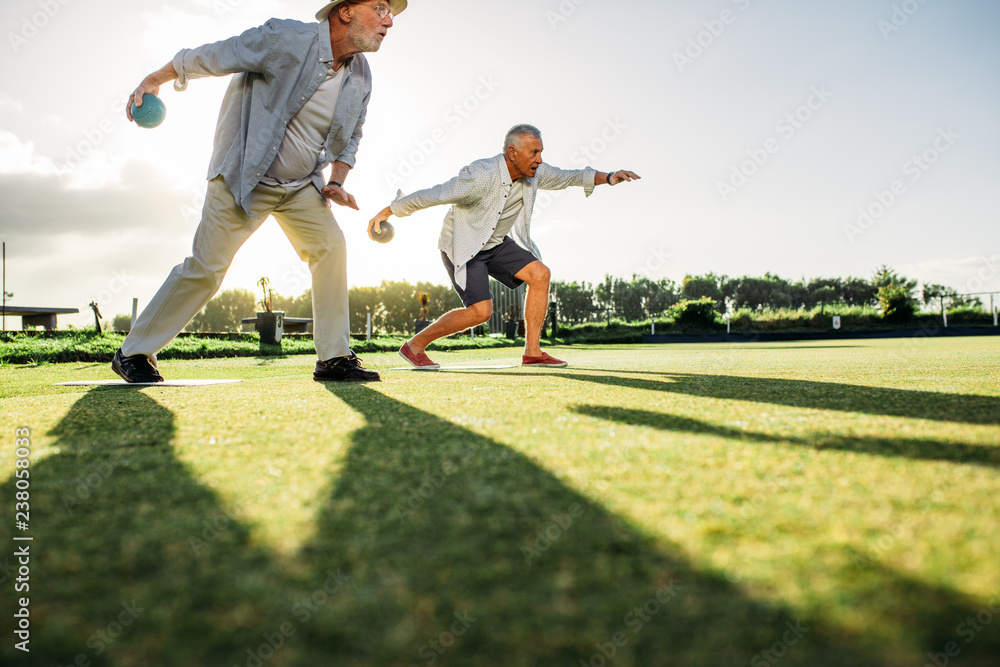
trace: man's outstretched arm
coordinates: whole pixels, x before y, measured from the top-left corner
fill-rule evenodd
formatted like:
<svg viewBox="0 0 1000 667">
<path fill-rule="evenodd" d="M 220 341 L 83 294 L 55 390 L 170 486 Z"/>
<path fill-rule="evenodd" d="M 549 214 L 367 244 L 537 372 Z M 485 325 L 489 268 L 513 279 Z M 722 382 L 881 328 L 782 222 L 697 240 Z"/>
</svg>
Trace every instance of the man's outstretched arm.
<svg viewBox="0 0 1000 667">
<path fill-rule="evenodd" d="M 642 178 L 633 172 L 625 170 L 618 170 L 613 172 L 603 173 L 598 173 L 595 177 L 595 185 L 607 184 L 613 186 L 622 181 L 627 181 L 638 180 Z"/>
<path fill-rule="evenodd" d="M 150 93 L 157 94 L 161 85 L 176 80 L 175 89 L 179 91 L 186 88 L 188 79 L 210 76 L 221 76 L 238 72 L 263 72 L 270 47 L 278 29 L 269 22 L 263 26 L 250 29 L 237 36 L 211 44 L 206 44 L 193 49 L 181 49 L 168 64 L 147 76 L 132 93 L 126 106 L 126 115 L 132 122 L 131 105 L 134 99 L 136 106 L 141 106 L 142 96 Z"/>
<path fill-rule="evenodd" d="M 452 204 L 473 205 L 481 198 L 480 192 L 486 179 L 475 177 L 467 167 L 457 176 L 444 183 L 400 197 L 379 212 L 369 221 L 368 230 L 369 236 L 374 239 L 373 233 L 380 229 L 380 223 L 394 215 L 405 217 L 417 211 L 434 206 Z"/>
<path fill-rule="evenodd" d="M 632 171 L 620 170 L 609 172 L 598 172 L 590 167 L 578 170 L 565 170 L 544 162 L 539 168 L 536 177 L 539 189 L 548 190 L 558 190 L 574 186 L 583 188 L 586 196 L 590 196 L 595 186 L 605 184 L 614 185 L 623 180 L 635 180 L 641 178 Z"/>
</svg>

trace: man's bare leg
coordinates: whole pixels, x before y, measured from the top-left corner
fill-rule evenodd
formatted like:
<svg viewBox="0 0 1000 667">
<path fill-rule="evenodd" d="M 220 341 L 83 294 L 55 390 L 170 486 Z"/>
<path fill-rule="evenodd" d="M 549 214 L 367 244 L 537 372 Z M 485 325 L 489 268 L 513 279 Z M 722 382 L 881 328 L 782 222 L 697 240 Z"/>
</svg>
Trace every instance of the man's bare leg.
<svg viewBox="0 0 1000 667">
<path fill-rule="evenodd" d="M 541 356 L 540 341 L 540 336 L 547 309 L 550 277 L 550 270 L 538 260 L 530 263 L 514 276 L 528 285 L 525 303 L 525 348 L 524 355 L 532 357 Z"/>
<path fill-rule="evenodd" d="M 439 318 L 409 340 L 408 344 L 413 354 L 418 354 L 424 351 L 427 345 L 440 338 L 480 325 L 488 320 L 492 312 L 492 300 L 485 300 L 471 305 L 465 308 L 452 310 Z"/>
</svg>

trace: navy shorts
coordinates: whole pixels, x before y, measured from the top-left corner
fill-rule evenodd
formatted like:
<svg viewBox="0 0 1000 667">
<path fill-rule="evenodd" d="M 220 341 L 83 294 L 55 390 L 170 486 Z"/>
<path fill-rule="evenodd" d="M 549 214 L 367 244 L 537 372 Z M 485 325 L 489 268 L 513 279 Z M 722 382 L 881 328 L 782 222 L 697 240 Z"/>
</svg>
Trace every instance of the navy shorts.
<svg viewBox="0 0 1000 667">
<path fill-rule="evenodd" d="M 529 264 L 538 260 L 533 254 L 520 246 L 509 237 L 505 237 L 500 245 L 480 252 L 467 263 L 466 288 L 462 289 L 455 282 L 454 267 L 445 252 L 441 253 L 444 264 L 454 287 L 466 307 L 479 302 L 493 299 L 489 287 L 489 277 L 492 277 L 511 289 L 515 289 L 524 282 L 513 276 Z"/>
</svg>

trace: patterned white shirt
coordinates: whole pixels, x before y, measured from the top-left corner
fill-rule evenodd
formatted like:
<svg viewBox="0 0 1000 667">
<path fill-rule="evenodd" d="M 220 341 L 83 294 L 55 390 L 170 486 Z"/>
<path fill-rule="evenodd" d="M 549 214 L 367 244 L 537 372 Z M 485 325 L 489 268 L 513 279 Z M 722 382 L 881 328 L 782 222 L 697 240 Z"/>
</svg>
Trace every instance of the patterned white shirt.
<svg viewBox="0 0 1000 667">
<path fill-rule="evenodd" d="M 446 254 L 455 267 L 455 282 L 461 289 L 466 287 L 466 265 L 489 241 L 505 208 L 505 203 L 513 184 L 503 153 L 493 157 L 478 160 L 464 167 L 457 176 L 446 182 L 405 196 L 400 191 L 390 206 L 394 216 L 405 217 L 419 210 L 437 205 L 450 204 L 439 239 L 439 249 Z M 530 235 L 530 226 L 533 206 L 538 189 L 557 190 L 572 186 L 583 187 L 585 195 L 589 197 L 595 186 L 596 170 L 589 167 L 581 170 L 564 170 L 542 163 L 533 178 L 523 177 L 523 209 L 510 233 L 511 238 L 526 250 L 533 251 Z"/>
</svg>

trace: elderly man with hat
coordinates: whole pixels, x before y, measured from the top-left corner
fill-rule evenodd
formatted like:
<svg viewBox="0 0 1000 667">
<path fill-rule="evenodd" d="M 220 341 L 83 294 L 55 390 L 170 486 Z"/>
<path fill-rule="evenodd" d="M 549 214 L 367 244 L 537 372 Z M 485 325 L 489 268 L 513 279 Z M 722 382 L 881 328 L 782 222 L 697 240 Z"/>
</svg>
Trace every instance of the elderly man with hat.
<svg viewBox="0 0 1000 667">
<path fill-rule="evenodd" d="M 173 80 L 175 90 L 184 91 L 189 79 L 233 74 L 218 120 L 208 177 L 209 183 L 201 221 L 194 237 L 192 255 L 176 266 L 139 317 L 114 358 L 111 368 L 128 382 L 162 382 L 155 356 L 199 313 L 218 290 L 238 248 L 272 215 L 312 273 L 314 340 L 319 358 L 313 376 L 317 380 L 379 380 L 378 373 L 363 368 L 349 346 L 349 320 L 345 238 L 333 215 L 329 202 L 357 209 L 355 198 L 344 189 L 345 178 L 354 165 L 372 86 L 371 72 L 363 53 L 377 51 L 397 15 L 407 7 L 407 0 L 334 0 L 318 11 L 315 23 L 275 19 L 229 39 L 178 52 L 170 63 L 145 78 L 130 97 L 125 112 L 131 122 L 131 103 L 141 106 L 143 95 L 158 93 L 160 86 Z M 324 178 L 324 169 L 332 163 L 330 178 Z"/>
</svg>

